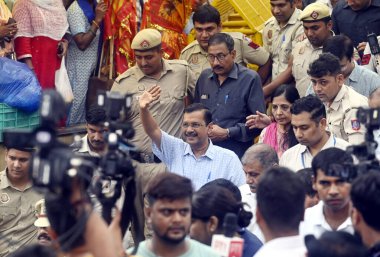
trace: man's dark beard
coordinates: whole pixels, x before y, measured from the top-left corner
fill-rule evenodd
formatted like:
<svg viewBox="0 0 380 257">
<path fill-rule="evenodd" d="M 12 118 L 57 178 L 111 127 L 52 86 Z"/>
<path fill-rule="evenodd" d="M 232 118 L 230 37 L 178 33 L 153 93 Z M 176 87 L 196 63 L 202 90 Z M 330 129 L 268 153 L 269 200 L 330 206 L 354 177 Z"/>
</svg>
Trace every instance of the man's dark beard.
<svg viewBox="0 0 380 257">
<path fill-rule="evenodd" d="M 154 224 L 152 224 L 152 228 L 158 238 L 159 238 L 163 241 L 170 245 L 177 245 L 183 241 L 186 237 L 187 234 L 185 230 L 184 232 L 184 236 L 180 238 L 176 238 L 174 239 L 167 236 L 168 230 L 167 230 L 162 234 L 157 233 L 158 230 Z"/>
</svg>

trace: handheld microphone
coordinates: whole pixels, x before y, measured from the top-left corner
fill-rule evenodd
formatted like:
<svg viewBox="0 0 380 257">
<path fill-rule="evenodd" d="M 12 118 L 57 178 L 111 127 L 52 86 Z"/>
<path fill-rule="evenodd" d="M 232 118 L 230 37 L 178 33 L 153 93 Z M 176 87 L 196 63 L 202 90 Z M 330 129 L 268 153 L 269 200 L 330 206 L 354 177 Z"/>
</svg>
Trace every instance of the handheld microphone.
<svg viewBox="0 0 380 257">
<path fill-rule="evenodd" d="M 212 240 L 211 247 L 219 254 L 223 257 L 242 257 L 244 240 L 239 237 L 234 237 L 234 235 L 238 229 L 237 220 L 237 216 L 233 213 L 227 213 L 224 218 L 223 225 L 224 235 L 220 234 L 213 235 Z"/>
</svg>

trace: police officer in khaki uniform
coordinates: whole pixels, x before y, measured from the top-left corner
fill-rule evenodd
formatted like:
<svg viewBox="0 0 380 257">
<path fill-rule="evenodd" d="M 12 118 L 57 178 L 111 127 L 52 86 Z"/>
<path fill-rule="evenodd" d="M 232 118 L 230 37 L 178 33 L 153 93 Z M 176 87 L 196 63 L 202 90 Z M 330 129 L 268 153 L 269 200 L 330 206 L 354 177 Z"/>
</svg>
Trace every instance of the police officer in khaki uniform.
<svg viewBox="0 0 380 257">
<path fill-rule="evenodd" d="M 166 170 L 166 166 L 161 163 L 155 163 L 155 159 L 152 151 L 151 141 L 144 131 L 141 121 L 139 113 L 138 97 L 145 91 L 156 85 L 161 86 L 161 99 L 150 106 L 150 111 L 158 122 L 162 130 L 173 136 L 180 137 L 180 133 L 186 97 L 192 98 L 195 90 L 195 77 L 186 61 L 180 60 L 167 60 L 163 59 L 163 52 L 161 48 L 161 35 L 156 29 L 145 29 L 137 33 L 132 42 L 131 46 L 135 53 L 136 65 L 125 72 L 118 77 L 111 90 L 126 94 L 132 94 L 133 97 L 132 106 L 127 118 L 132 122 L 135 133 L 135 137 L 129 141 L 135 145 L 141 153 L 139 163 L 135 162 L 137 179 L 138 195 L 141 205 L 135 208 L 139 208 L 140 216 L 144 217 L 142 206 L 142 190 L 152 175 Z"/>
<path fill-rule="evenodd" d="M 333 35 L 332 30 L 332 23 L 329 9 L 325 4 L 319 3 L 312 3 L 303 10 L 299 18 L 303 23 L 304 32 L 307 38 L 307 39 L 297 43 L 293 49 L 291 58 L 289 58 L 288 67 L 280 74 L 271 83 L 264 87 L 264 92 L 265 96 L 269 96 L 277 87 L 283 84 L 288 83 L 294 78 L 296 83 L 296 87 L 298 90 L 301 97 L 305 95 L 307 89 L 310 83 L 310 80 L 307 74 L 307 71 L 310 63 L 317 58 L 322 52 L 322 47 L 324 42 Z"/>
<path fill-rule="evenodd" d="M 272 61 L 272 79 L 274 79 L 287 68 L 291 53 L 296 43 L 304 39 L 304 33 L 302 23 L 299 18 L 301 10 L 297 9 L 293 0 L 271 0 L 271 11 L 273 15 L 266 23 L 262 34 L 263 38 L 263 45 L 270 54 Z"/>
<path fill-rule="evenodd" d="M 363 143 L 366 129 L 363 124 L 360 123 L 356 116 L 357 111 L 359 107 L 368 107 L 368 99 L 354 90 L 353 88 L 349 87 L 344 84 L 344 77 L 341 71 L 339 59 L 331 53 L 322 53 L 315 61 L 311 63 L 308 73 L 311 79 L 313 85 L 313 89 L 316 94 L 326 106 L 328 127 L 331 132 L 337 137 L 345 140 L 352 144 L 358 144 Z"/>
<path fill-rule="evenodd" d="M 300 17 L 300 19 L 303 23 L 306 35 L 308 39 L 296 44 L 292 54 L 293 56 L 293 62 L 292 73 L 295 79 L 297 88 L 301 96 L 304 96 L 310 83 L 310 79 L 307 75 L 307 71 L 310 63 L 317 59 L 322 52 L 322 47 L 324 42 L 333 35 L 331 32 L 332 24 L 329 7 L 322 3 L 313 3 L 305 8 Z M 314 25 L 321 29 L 320 35 L 314 35 L 317 33 Z"/>
<path fill-rule="evenodd" d="M 197 78 L 204 69 L 210 68 L 210 64 L 207 58 L 208 41 L 210 37 L 222 30 L 220 15 L 217 9 L 210 5 L 206 4 L 198 8 L 194 13 L 193 18 L 194 28 L 196 36 L 196 40 L 191 43 L 181 51 L 180 59 L 187 61 L 194 72 Z M 270 71 L 271 61 L 270 63 L 269 55 L 265 49 L 256 44 L 250 39 L 243 34 L 238 32 L 230 32 L 227 34 L 231 35 L 234 40 L 236 55 L 235 62 L 246 66 L 248 63 L 253 64 L 257 64 L 259 67 L 258 72 L 262 80 L 265 81 Z"/>
<path fill-rule="evenodd" d="M 0 254 L 1 257 L 7 256 L 12 252 L 24 246 L 37 242 L 37 228 L 33 225 L 35 220 L 35 204 L 38 200 L 42 199 L 42 195 L 36 192 L 33 188 L 29 176 L 29 168 L 32 156 L 32 149 L 20 148 L 8 148 L 5 153 L 6 169 L 0 172 Z"/>
</svg>

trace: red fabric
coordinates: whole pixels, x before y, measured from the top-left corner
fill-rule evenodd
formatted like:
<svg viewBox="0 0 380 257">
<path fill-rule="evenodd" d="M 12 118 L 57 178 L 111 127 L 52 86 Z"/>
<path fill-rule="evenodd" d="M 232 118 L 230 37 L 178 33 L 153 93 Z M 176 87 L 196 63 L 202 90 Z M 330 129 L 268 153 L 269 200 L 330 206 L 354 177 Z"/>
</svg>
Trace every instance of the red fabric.
<svg viewBox="0 0 380 257">
<path fill-rule="evenodd" d="M 15 39 L 15 51 L 18 58 L 31 57 L 35 72 L 43 90 L 48 89 L 55 89 L 55 71 L 60 68 L 61 59 L 57 55 L 57 49 L 59 41 L 47 37 L 39 36 L 33 38 L 23 37 L 19 37 Z"/>
</svg>

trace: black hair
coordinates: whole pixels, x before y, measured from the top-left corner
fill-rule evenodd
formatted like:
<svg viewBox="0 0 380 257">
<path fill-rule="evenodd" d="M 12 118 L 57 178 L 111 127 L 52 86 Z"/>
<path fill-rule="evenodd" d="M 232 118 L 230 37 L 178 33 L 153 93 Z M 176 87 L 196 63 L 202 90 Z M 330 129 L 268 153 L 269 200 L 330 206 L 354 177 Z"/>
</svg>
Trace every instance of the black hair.
<svg viewBox="0 0 380 257">
<path fill-rule="evenodd" d="M 227 189 L 232 193 L 234 197 L 237 202 L 241 202 L 242 198 L 239 188 L 233 183 L 229 180 L 223 178 L 219 178 L 217 179 L 216 179 L 207 183 L 208 185 L 212 185 L 214 184 L 223 187 Z"/>
<path fill-rule="evenodd" d="M 370 227 L 379 232 L 380 232 L 380 194 L 380 174 L 377 169 L 377 171 L 361 175 L 353 181 L 350 193 L 352 202 L 354 207 L 360 212 L 364 220 Z"/>
<path fill-rule="evenodd" d="M 307 235 L 305 238 L 305 243 L 307 250 L 307 256 L 310 257 L 365 257 L 367 252 L 365 246 L 354 236 L 346 232 L 342 231 L 328 231 L 323 233 L 319 239 L 317 239 L 312 235 Z"/>
<path fill-rule="evenodd" d="M 322 118 L 326 118 L 326 112 L 325 107 L 321 100 L 317 97 L 312 95 L 308 95 L 299 99 L 294 102 L 291 108 L 291 113 L 294 115 L 298 115 L 304 112 L 310 113 L 311 118 L 314 122 L 318 124 L 321 120 Z"/>
<path fill-rule="evenodd" d="M 296 175 L 300 178 L 303 183 L 306 193 L 307 196 L 314 197 L 317 193 L 317 191 L 313 189 L 313 172 L 311 168 L 303 168 L 305 169 L 298 170 L 296 173 Z"/>
<path fill-rule="evenodd" d="M 332 169 L 336 170 L 337 169 L 342 169 L 344 168 L 343 164 L 352 164 L 353 160 L 352 156 L 343 150 L 335 147 L 330 147 L 332 148 L 328 148 L 321 151 L 313 158 L 312 163 L 312 167 L 314 179 L 318 178 L 317 177 L 317 171 L 320 170 L 325 173 L 331 170 Z"/>
<path fill-rule="evenodd" d="M 222 44 L 224 43 L 227 47 L 228 51 L 230 52 L 234 50 L 234 41 L 232 37 L 229 34 L 225 33 L 216 33 L 209 39 L 208 44 L 209 46 L 214 45 Z"/>
<path fill-rule="evenodd" d="M 273 102 L 273 98 L 283 95 L 288 102 L 292 104 L 297 100 L 301 98 L 297 89 L 294 85 L 286 84 L 284 84 L 277 88 L 276 88 L 271 97 L 271 102 Z M 299 143 L 298 142 L 295 136 L 292 126 L 289 126 L 284 137 L 284 140 L 281 147 L 286 148 L 283 146 L 287 146 L 289 148 L 290 148 L 295 145 Z"/>
<path fill-rule="evenodd" d="M 324 76 L 335 76 L 341 73 L 340 60 L 334 55 L 330 53 L 322 53 L 318 58 L 309 65 L 309 68 L 307 72 L 309 76 L 320 78 Z"/>
<path fill-rule="evenodd" d="M 34 245 L 29 245 L 21 248 L 16 251 L 10 255 L 8 256 L 11 257 L 26 257 L 24 256 L 31 257 L 54 257 L 58 256 L 54 249 L 50 247 L 37 244 L 32 244 Z"/>
<path fill-rule="evenodd" d="M 208 4 L 206 4 L 201 6 L 194 12 L 193 17 L 193 23 L 197 22 L 202 24 L 209 23 L 215 23 L 218 25 L 222 24 L 221 23 L 221 19 L 219 11 L 214 7 Z"/>
<path fill-rule="evenodd" d="M 190 113 L 198 111 L 203 111 L 204 115 L 204 120 L 206 124 L 207 125 L 212 122 L 212 114 L 209 108 L 204 105 L 200 103 L 194 103 L 188 106 L 184 109 L 184 113 Z"/>
<path fill-rule="evenodd" d="M 237 215 L 238 219 L 238 225 L 241 227 L 247 227 L 249 224 L 252 217 L 252 213 L 245 210 L 242 203 L 238 201 L 231 190 L 215 183 L 209 182 L 200 188 L 194 195 L 192 201 L 192 219 L 199 219 L 203 221 L 207 221 L 211 216 L 216 216 L 218 219 L 218 231 L 221 232 L 222 230 L 224 218 L 227 213 L 233 213 Z"/>
<path fill-rule="evenodd" d="M 102 125 L 107 119 L 107 117 L 105 109 L 95 104 L 93 106 L 92 104 L 86 113 L 86 121 L 88 124 L 95 125 Z"/>
<path fill-rule="evenodd" d="M 284 167 L 272 167 L 263 174 L 257 187 L 257 191 L 256 195 L 257 199 L 257 207 L 267 226 L 271 231 L 288 233 L 294 231 L 298 231 L 300 222 L 303 221 L 305 196 L 305 191 L 301 181 L 294 172 Z"/>
<path fill-rule="evenodd" d="M 337 35 L 327 39 L 323 45 L 323 53 L 330 53 L 332 54 L 341 60 L 345 57 L 349 60 L 351 60 L 353 56 L 353 50 L 354 48 L 353 43 L 350 38 L 344 35 Z"/>
<path fill-rule="evenodd" d="M 146 188 L 145 194 L 151 207 L 156 200 L 165 199 L 172 201 L 187 198 L 191 199 L 193 193 L 193 189 L 191 180 L 185 177 L 183 177 L 174 173 L 169 172 L 165 172 L 157 175 L 151 179 Z"/>
</svg>

